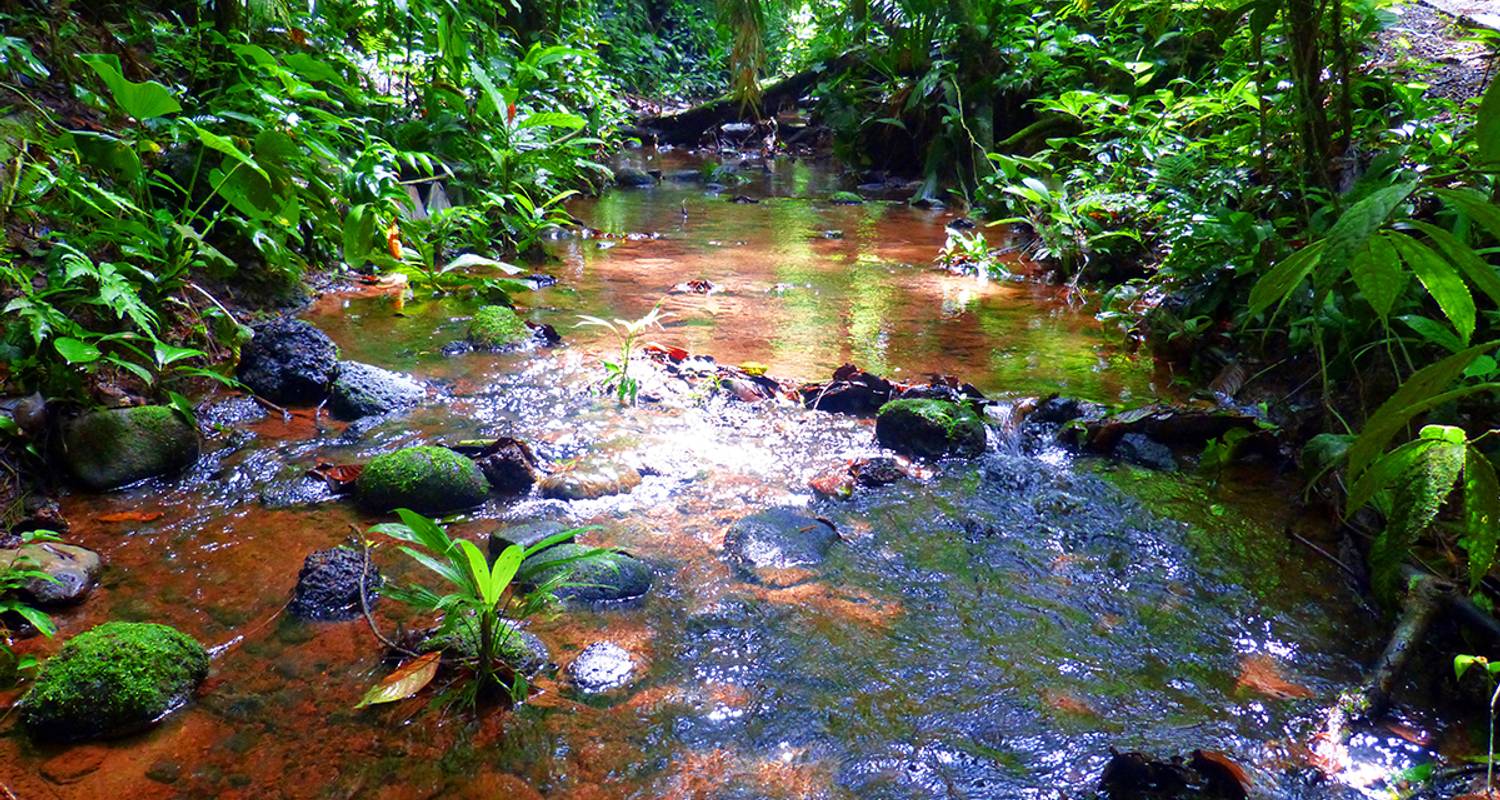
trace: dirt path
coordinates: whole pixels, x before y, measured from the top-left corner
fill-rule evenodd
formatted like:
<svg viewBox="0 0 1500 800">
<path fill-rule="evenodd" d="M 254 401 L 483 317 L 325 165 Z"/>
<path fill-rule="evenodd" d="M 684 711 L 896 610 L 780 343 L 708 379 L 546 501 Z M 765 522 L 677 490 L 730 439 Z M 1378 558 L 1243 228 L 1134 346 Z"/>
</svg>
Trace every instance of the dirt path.
<svg viewBox="0 0 1500 800">
<path fill-rule="evenodd" d="M 1486 84 L 1486 48 L 1472 39 L 1474 26 L 1500 28 L 1500 0 L 1432 0 L 1431 4 L 1414 2 L 1390 8 L 1398 20 L 1381 32 L 1373 54 L 1380 63 L 1391 64 L 1414 61 L 1414 77 L 1432 84 L 1428 94 L 1460 102 L 1478 95 Z"/>
</svg>

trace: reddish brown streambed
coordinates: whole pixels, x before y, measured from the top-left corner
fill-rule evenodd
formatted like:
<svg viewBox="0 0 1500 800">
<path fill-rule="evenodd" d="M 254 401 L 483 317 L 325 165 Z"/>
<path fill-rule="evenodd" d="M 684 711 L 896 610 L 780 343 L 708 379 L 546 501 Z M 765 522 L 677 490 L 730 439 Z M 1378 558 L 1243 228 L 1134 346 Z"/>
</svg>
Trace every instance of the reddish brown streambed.
<svg viewBox="0 0 1500 800">
<path fill-rule="evenodd" d="M 785 378 L 820 379 L 846 359 L 896 377 L 949 372 L 998 395 L 1061 391 L 1107 402 L 1141 401 L 1154 393 L 1150 368 L 1116 354 L 1089 315 L 1066 308 L 1049 288 L 958 277 L 929 269 L 951 215 L 894 205 L 830 206 L 828 172 L 784 162 L 734 190 L 765 199 L 736 205 L 691 183 L 612 193 L 574 209 L 594 229 L 662 233 L 650 241 L 571 239 L 556 243 L 558 285 L 525 298 L 534 319 L 555 324 L 570 343 L 550 352 L 441 356 L 474 306 L 454 301 L 408 301 L 401 317 L 384 300 L 327 296 L 308 314 L 354 359 L 409 371 L 441 388 L 433 402 L 397 419 L 350 427 L 310 418 L 261 419 L 246 402 L 209 402 L 210 452 L 188 475 L 108 495 L 65 498 L 73 539 L 104 554 L 105 583 L 80 607 L 57 615 L 65 637 L 109 618 L 168 622 L 222 649 L 195 703 L 140 737 L 69 747 L 39 747 L 12 729 L 0 741 L 0 776 L 17 797 L 735 798 L 1078 797 L 1093 785 L 1110 745 L 1175 755 L 1199 747 L 1225 751 L 1249 769 L 1269 796 L 1331 797 L 1288 776 L 1289 755 L 1369 654 L 1371 629 L 1348 615 L 1335 574 L 1281 537 L 1284 487 L 1213 489 L 1200 479 L 1077 463 L 1059 450 L 1027 451 L 1003 437 L 983 460 L 944 465 L 931 480 L 867 491 L 849 503 L 816 502 L 845 537 L 826 566 L 786 589 L 739 581 L 720 558 L 727 524 L 766 505 L 811 502 L 806 481 L 825 467 L 876 449 L 868 421 L 767 404 L 752 407 L 706 396 L 624 410 L 590 392 L 610 343 L 573 325 L 576 313 L 637 317 L 663 297 L 673 317 L 655 339 L 729 362 L 756 360 Z M 299 477 L 317 458 L 355 462 L 399 446 L 506 434 L 532 441 L 551 462 L 591 453 L 651 468 L 631 494 L 571 504 L 534 498 L 487 505 L 454 521 L 453 531 L 478 537 L 505 520 L 545 517 L 604 526 L 591 541 L 622 546 L 652 564 L 657 583 L 642 605 L 569 611 L 532 624 L 562 665 L 595 640 L 618 643 L 639 662 L 626 689 L 585 697 L 553 677 L 522 710 L 472 717 L 426 709 L 426 697 L 384 709 L 353 710 L 364 690 L 388 670 L 364 623 L 302 623 L 279 616 L 305 556 L 379 520 L 309 490 Z M 382 547 L 375 560 L 391 579 L 417 578 L 396 553 Z M 718 295 L 667 294 L 674 284 L 702 277 L 725 288 Z M 102 523 L 98 517 L 122 511 L 162 512 L 150 523 Z M 384 601 L 376 616 L 389 629 L 411 617 Z M 1404 756 L 1383 741 L 1370 743 L 1377 757 L 1399 767 Z"/>
</svg>

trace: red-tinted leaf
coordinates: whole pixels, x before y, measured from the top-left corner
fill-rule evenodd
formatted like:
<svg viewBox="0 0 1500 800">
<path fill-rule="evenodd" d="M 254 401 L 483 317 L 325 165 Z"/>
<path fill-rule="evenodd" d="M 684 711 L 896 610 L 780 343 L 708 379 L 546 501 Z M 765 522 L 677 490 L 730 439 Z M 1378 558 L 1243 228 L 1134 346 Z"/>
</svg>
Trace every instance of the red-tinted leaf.
<svg viewBox="0 0 1500 800">
<path fill-rule="evenodd" d="M 164 514 L 159 511 L 126 511 L 101 515 L 95 518 L 101 522 L 111 523 L 130 522 L 151 522 L 161 518 Z"/>
<path fill-rule="evenodd" d="M 424 688 L 435 678 L 442 653 L 435 651 L 423 655 L 403 665 L 377 685 L 371 688 L 354 708 L 359 708 L 371 705 L 394 702 L 410 697 Z"/>
</svg>

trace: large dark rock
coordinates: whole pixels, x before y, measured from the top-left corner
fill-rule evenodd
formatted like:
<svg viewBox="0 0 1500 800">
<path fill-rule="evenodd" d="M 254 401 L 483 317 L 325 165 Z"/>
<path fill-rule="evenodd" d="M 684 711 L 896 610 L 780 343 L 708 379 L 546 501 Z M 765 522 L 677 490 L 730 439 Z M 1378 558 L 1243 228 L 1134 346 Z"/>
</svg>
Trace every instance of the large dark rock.
<svg viewBox="0 0 1500 800">
<path fill-rule="evenodd" d="M 830 383 L 804 386 L 800 391 L 806 407 L 829 412 L 862 415 L 875 413 L 892 398 L 894 387 L 885 379 L 862 370 L 850 363 L 837 368 Z"/>
<path fill-rule="evenodd" d="M 177 472 L 195 463 L 201 451 L 197 429 L 181 414 L 167 406 L 140 406 L 90 412 L 65 423 L 62 436 L 62 457 L 69 471 L 78 482 L 91 489 L 103 491 L 119 487 L 143 479 Z"/>
<path fill-rule="evenodd" d="M 1171 471 L 1177 469 L 1177 462 L 1171 449 L 1143 434 L 1135 433 L 1128 433 L 1121 436 L 1114 449 L 1114 455 L 1124 461 L 1156 470 Z"/>
<path fill-rule="evenodd" d="M 377 591 L 384 581 L 374 564 L 366 565 L 363 553 L 350 547 L 335 547 L 310 553 L 299 572 L 297 585 L 289 609 L 293 615 L 303 619 L 330 621 L 354 619 L 363 613 L 360 591 L 363 585 L 364 605 L 373 606 L 378 596 Z"/>
<path fill-rule="evenodd" d="M 614 178 L 616 185 L 624 187 L 645 187 L 654 186 L 658 183 L 656 177 L 641 169 L 633 167 L 624 166 L 614 169 Z"/>
<path fill-rule="evenodd" d="M 1154 404 L 1125 411 L 1099 419 L 1084 422 L 1087 447 L 1100 452 L 1110 452 L 1126 434 L 1140 434 L 1163 444 L 1188 447 L 1197 447 L 1234 429 L 1258 430 L 1258 420 L 1251 414 L 1232 408 L 1182 408 L 1161 404 Z"/>
<path fill-rule="evenodd" d="M 908 399 L 892 401 L 881 408 L 876 425 L 876 435 L 881 445 L 906 455 L 924 458 L 938 458 L 946 456 L 974 457 L 983 453 L 987 443 L 986 429 L 981 419 L 968 405 L 941 400 Z"/>
<path fill-rule="evenodd" d="M 79 740 L 124 735 L 147 728 L 187 701 L 194 689 L 207 676 L 209 661 L 204 647 L 192 638 L 168 626 L 148 623 L 108 622 L 72 638 L 44 666 L 34 685 L 20 703 L 22 725 L 36 738 L 51 740 Z"/>
<path fill-rule="evenodd" d="M 12 549 L 0 549 L 0 564 L 11 564 L 21 568 L 36 570 L 50 576 L 52 580 L 37 578 L 30 580 L 21 588 L 20 593 L 23 598 L 38 606 L 64 605 L 81 601 L 96 585 L 102 562 L 98 553 L 80 546 L 55 542 L 39 542 Z"/>
<path fill-rule="evenodd" d="M 276 403 L 298 405 L 316 404 L 327 396 L 337 365 L 338 349 L 329 337 L 310 323 L 293 319 L 279 319 L 255 326 L 253 338 L 243 347 L 237 374 L 239 379 L 257 394 Z"/>
<path fill-rule="evenodd" d="M 421 384 L 402 374 L 359 362 L 346 361 L 339 362 L 331 389 L 331 409 L 334 416 L 344 420 L 354 420 L 362 417 L 385 414 L 417 405 L 426 397 L 426 390 Z"/>
<path fill-rule="evenodd" d="M 404 507 L 424 514 L 445 513 L 463 510 L 483 503 L 489 492 L 489 484 L 477 465 L 470 459 L 444 447 L 424 446 L 408 448 L 376 457 L 367 464 L 354 484 L 356 496 L 361 505 L 372 510 L 387 511 Z"/>
<path fill-rule="evenodd" d="M 475 460 L 489 482 L 493 491 L 503 494 L 525 494 L 529 491 L 540 475 L 534 455 L 529 446 L 519 440 L 507 438 L 500 440 L 477 456 Z"/>
<path fill-rule="evenodd" d="M 807 513 L 803 508 L 777 507 L 742 518 L 731 525 L 725 535 L 724 546 L 726 557 L 742 576 L 751 577 L 761 570 L 807 567 L 821 564 L 840 537 L 832 525 Z"/>
<path fill-rule="evenodd" d="M 563 585 L 554 592 L 557 598 L 589 604 L 619 602 L 643 597 L 650 589 L 654 580 L 651 569 L 643 562 L 624 553 L 610 552 L 585 557 L 593 548 L 573 543 L 562 543 L 534 554 L 523 563 L 522 571 L 531 575 L 522 588 L 531 589 L 564 575 Z"/>
<path fill-rule="evenodd" d="M 1103 417 L 1108 411 L 1103 405 L 1070 397 L 1053 395 L 1040 403 L 1024 420 L 1029 423 L 1060 425 L 1077 420 L 1095 420 Z"/>
</svg>

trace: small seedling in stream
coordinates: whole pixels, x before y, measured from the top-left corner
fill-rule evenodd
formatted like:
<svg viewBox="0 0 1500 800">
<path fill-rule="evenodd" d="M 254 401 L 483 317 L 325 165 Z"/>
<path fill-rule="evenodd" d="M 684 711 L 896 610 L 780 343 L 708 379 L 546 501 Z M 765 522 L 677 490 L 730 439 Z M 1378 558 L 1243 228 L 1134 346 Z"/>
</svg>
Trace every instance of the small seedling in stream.
<svg viewBox="0 0 1500 800">
<path fill-rule="evenodd" d="M 579 327 L 587 326 L 604 328 L 614 334 L 620 345 L 620 362 L 605 361 L 606 376 L 603 382 L 606 391 L 613 391 L 622 405 L 635 403 L 639 390 L 639 382 L 629 372 L 635 346 L 641 334 L 653 327 L 660 328 L 662 320 L 669 316 L 661 310 L 660 301 L 647 314 L 635 320 L 614 319 L 610 320 L 580 314 Z"/>
</svg>

